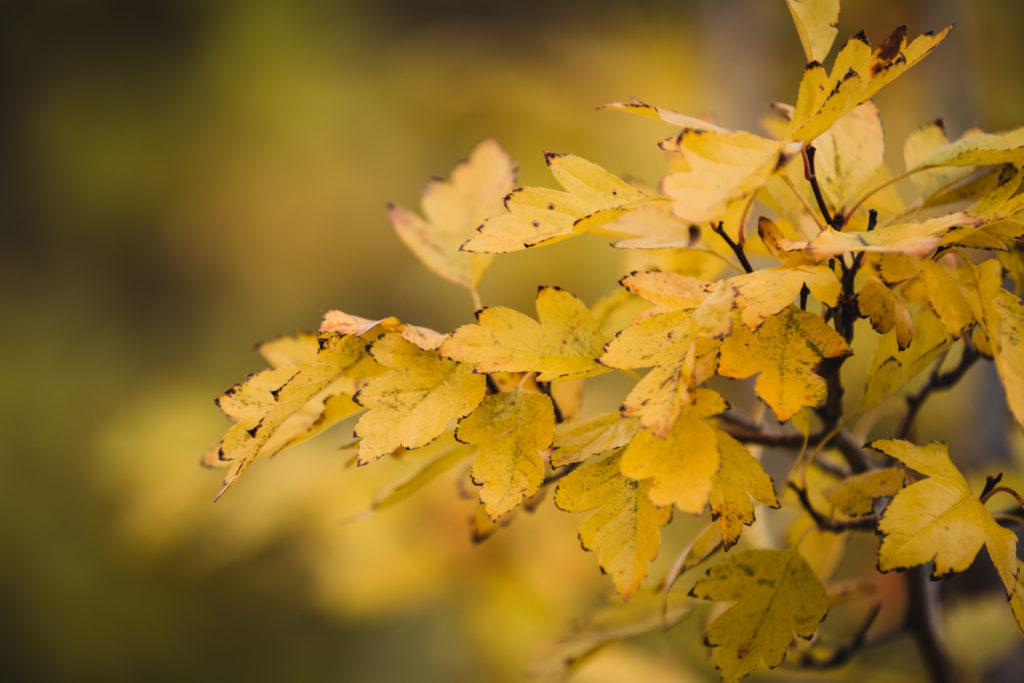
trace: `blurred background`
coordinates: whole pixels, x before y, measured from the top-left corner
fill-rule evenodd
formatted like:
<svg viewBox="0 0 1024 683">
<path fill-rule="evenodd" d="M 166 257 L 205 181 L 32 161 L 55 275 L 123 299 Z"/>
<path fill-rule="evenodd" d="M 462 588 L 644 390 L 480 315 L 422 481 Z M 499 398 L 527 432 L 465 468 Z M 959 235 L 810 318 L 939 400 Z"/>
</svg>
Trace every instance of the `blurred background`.
<svg viewBox="0 0 1024 683">
<path fill-rule="evenodd" d="M 327 308 L 374 318 L 390 315 L 445 331 L 470 320 L 473 306 L 464 291 L 436 278 L 405 251 L 384 216 L 389 200 L 418 210 L 419 189 L 430 176 L 443 176 L 483 138 L 494 137 L 519 161 L 522 184 L 550 184 L 541 151 L 573 151 L 619 173 L 655 182 L 664 162 L 655 145 L 669 126 L 593 107 L 632 97 L 751 129 L 772 100 L 793 101 L 804 58 L 783 0 L 584 2 L 468 0 L 354 2 L 243 0 L 9 2 L 1 22 L 0 195 L 4 213 L 0 258 L 3 392 L 0 459 L 0 678 L 10 681 L 396 681 L 514 681 L 522 678 L 542 651 L 611 590 L 594 557 L 577 548 L 577 519 L 544 506 L 480 546 L 470 545 L 467 519 L 473 509 L 453 494 L 453 480 L 441 480 L 404 504 L 356 524 L 346 522 L 392 474 L 387 466 L 349 470 L 338 431 L 272 461 L 260 462 L 215 506 L 221 473 L 197 465 L 228 424 L 211 399 L 261 365 L 253 344 L 298 329 L 315 329 Z M 934 55 L 877 98 L 899 168 L 898 143 L 910 130 L 941 115 L 952 137 L 975 123 L 993 131 L 1021 125 L 1024 96 L 1019 38 L 1024 6 L 995 0 L 847 1 L 838 41 L 863 28 L 875 43 L 901 23 L 914 35 L 956 21 L 959 27 Z M 589 302 L 613 288 L 622 268 L 602 239 L 585 238 L 496 260 L 482 285 L 483 300 L 531 310 L 537 283 L 564 286 Z M 640 644 L 609 649 L 580 673 L 579 680 L 704 680 L 709 671 L 693 625 Z M 684 544 L 692 522 L 678 519 L 667 535 Z"/>
</svg>

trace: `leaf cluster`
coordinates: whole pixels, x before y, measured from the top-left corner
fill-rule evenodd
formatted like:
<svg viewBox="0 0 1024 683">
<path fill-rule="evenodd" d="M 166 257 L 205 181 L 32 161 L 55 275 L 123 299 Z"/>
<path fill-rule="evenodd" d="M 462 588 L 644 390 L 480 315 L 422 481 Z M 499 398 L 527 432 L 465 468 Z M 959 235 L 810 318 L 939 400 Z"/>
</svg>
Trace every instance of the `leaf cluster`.
<svg viewBox="0 0 1024 683">
<path fill-rule="evenodd" d="M 388 506 L 449 469 L 465 468 L 480 509 L 474 531 L 481 538 L 550 491 L 559 510 L 584 514 L 578 536 L 624 599 L 641 590 L 673 514 L 710 515 L 712 524 L 685 549 L 661 584 L 666 597 L 680 576 L 703 564 L 712 564 L 690 589 L 690 600 L 734 603 L 710 623 L 705 636 L 725 680 L 781 664 L 796 637 L 813 640 L 837 593 L 831 579 L 849 536 L 867 530 L 879 534 L 878 571 L 930 567 L 934 577 L 968 569 L 984 545 L 1019 625 L 1024 625 L 1016 533 L 985 505 L 994 493 L 1017 493 L 997 485 L 975 492 L 941 443 L 914 444 L 915 417 L 930 394 L 954 386 L 976 361 L 993 361 L 1016 422 L 1024 425 L 1024 307 L 1020 299 L 1024 226 L 1024 129 L 995 134 L 972 130 L 951 141 L 940 123 L 926 124 L 907 137 L 898 171 L 886 160 L 881 115 L 870 98 L 941 44 L 951 28 L 909 39 L 901 27 L 873 48 L 862 33 L 851 37 L 824 67 L 837 33 L 839 0 L 787 0 L 808 59 L 790 104 L 776 104 L 759 133 L 735 130 L 635 100 L 604 106 L 664 121 L 678 130 L 660 142 L 668 170 L 655 186 L 626 180 L 575 154 L 544 154 L 557 187 L 516 187 L 516 166 L 496 142 L 487 139 L 444 181 L 432 181 L 423 192 L 422 215 L 395 205 L 388 213 L 397 233 L 430 270 L 468 289 L 476 305 L 475 321 L 444 334 L 391 318 L 369 320 L 332 310 L 316 333 L 282 338 L 258 347 L 270 366 L 225 392 L 217 404 L 234 422 L 206 462 L 227 466 L 226 491 L 251 464 L 347 419 L 354 419 L 354 460 L 362 465 L 436 442 L 443 445 L 431 461 L 377 495 L 374 508 Z M 476 287 L 495 254 L 535 248 L 588 233 L 601 235 L 619 250 L 656 250 L 664 267 L 633 272 L 620 280 L 618 290 L 590 305 L 558 287 L 539 287 L 534 314 L 482 303 Z M 581 409 L 589 378 L 614 371 L 635 380 L 616 413 L 591 415 Z M 897 428 L 865 449 L 852 419 L 880 405 L 903 412 Z M 850 386 L 842 372 L 855 338 L 872 353 L 864 386 Z M 791 471 L 772 481 L 759 460 L 765 446 L 792 454 Z M 770 413 L 734 410 L 725 399 L 753 377 L 752 391 Z M 775 509 L 788 534 L 744 535 L 762 509 Z M 612 632 L 631 636 L 660 624 L 646 616 Z M 573 660 L 608 638 L 575 636 Z M 824 557 L 816 534 L 834 539 Z M 620 310 L 636 313 L 621 324 Z"/>
</svg>

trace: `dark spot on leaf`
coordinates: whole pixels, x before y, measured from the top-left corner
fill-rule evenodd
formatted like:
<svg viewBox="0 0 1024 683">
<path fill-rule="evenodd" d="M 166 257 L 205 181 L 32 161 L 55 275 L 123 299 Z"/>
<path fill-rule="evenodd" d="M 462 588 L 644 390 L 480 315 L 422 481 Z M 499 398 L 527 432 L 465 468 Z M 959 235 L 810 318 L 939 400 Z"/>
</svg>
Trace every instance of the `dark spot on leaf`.
<svg viewBox="0 0 1024 683">
<path fill-rule="evenodd" d="M 535 227 L 539 227 L 540 225 L 539 221 L 535 220 L 534 219 L 531 223 L 532 226 Z"/>
<path fill-rule="evenodd" d="M 555 209 L 555 205 L 552 203 L 548 203 L 547 208 L 549 210 L 553 210 Z"/>
<path fill-rule="evenodd" d="M 257 425 L 250 429 L 246 430 L 250 437 L 255 438 L 259 429 L 260 425 L 258 423 Z"/>
<path fill-rule="evenodd" d="M 879 46 L 875 52 L 875 56 L 879 61 L 890 62 L 897 57 L 906 37 L 907 27 L 903 25 L 894 30 Z"/>
</svg>

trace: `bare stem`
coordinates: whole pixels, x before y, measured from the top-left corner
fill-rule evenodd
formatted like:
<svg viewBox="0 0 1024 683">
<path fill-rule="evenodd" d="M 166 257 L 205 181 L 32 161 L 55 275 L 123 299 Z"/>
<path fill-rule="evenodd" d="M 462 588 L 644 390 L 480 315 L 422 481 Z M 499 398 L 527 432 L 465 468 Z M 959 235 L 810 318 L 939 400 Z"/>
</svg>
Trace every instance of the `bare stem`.
<svg viewBox="0 0 1024 683">
<path fill-rule="evenodd" d="M 745 254 L 743 245 L 733 241 L 731 237 L 724 230 L 723 224 L 720 220 L 717 224 L 711 223 L 711 229 L 721 237 L 735 254 L 746 273 L 752 273 L 753 269 Z"/>
</svg>

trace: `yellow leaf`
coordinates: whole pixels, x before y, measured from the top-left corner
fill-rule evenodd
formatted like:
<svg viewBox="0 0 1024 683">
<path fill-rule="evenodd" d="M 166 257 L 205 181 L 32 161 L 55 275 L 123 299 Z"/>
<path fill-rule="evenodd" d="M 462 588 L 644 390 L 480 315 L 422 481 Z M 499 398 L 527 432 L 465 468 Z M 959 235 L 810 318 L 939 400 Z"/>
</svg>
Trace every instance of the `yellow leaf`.
<svg viewBox="0 0 1024 683">
<path fill-rule="evenodd" d="M 995 165 L 1007 163 L 1018 164 L 1024 162 L 1024 127 L 1003 133 L 995 134 L 973 133 L 963 137 L 957 141 L 940 147 L 918 162 L 915 168 L 926 168 L 940 166 L 976 166 Z"/>
<path fill-rule="evenodd" d="M 803 557 L 819 579 L 824 583 L 829 581 L 840 564 L 849 539 L 849 533 L 837 533 L 820 529 L 814 519 L 808 514 L 803 514 L 791 525 L 786 535 L 789 545 Z"/>
<path fill-rule="evenodd" d="M 784 268 L 766 268 L 730 278 L 724 282 L 737 290 L 736 307 L 740 309 L 740 318 L 750 329 L 756 329 L 767 319 L 779 313 L 794 302 L 805 285 L 820 302 L 834 306 L 841 291 L 841 284 L 833 271 L 825 265 L 809 265 Z"/>
<path fill-rule="evenodd" d="M 277 368 L 307 364 L 314 361 L 319 347 L 316 336 L 308 333 L 300 333 L 294 337 L 282 336 L 270 341 L 259 344 L 256 349 L 266 360 L 272 368 Z"/>
<path fill-rule="evenodd" d="M 951 336 L 958 339 L 964 331 L 975 322 L 974 312 L 964 291 L 965 284 L 955 280 L 947 269 L 931 260 L 927 259 L 922 261 L 922 279 L 929 297 L 930 303 Z"/>
<path fill-rule="evenodd" d="M 689 169 L 664 176 L 661 186 L 662 193 L 671 199 L 673 213 L 684 220 L 701 223 L 721 220 L 731 205 L 749 200 L 800 147 L 794 149 L 785 143 L 764 138 L 742 131 L 724 132 L 688 129 L 682 131 L 671 143 L 662 145 L 666 150 L 681 153 Z"/>
<path fill-rule="evenodd" d="M 879 570 L 884 571 L 907 568 L 934 561 L 933 578 L 966 570 L 984 544 L 1009 596 L 1013 593 L 1017 571 L 1016 534 L 1000 526 L 971 490 L 966 480 L 950 459 L 945 444 L 936 443 L 920 446 L 901 440 L 874 441 L 871 446 L 902 462 L 905 466 L 927 476 L 897 493 L 886 509 L 878 525 L 883 538 L 879 553 Z"/>
<path fill-rule="evenodd" d="M 809 265 L 814 263 L 814 259 L 807 253 L 795 251 L 787 251 L 781 248 L 780 241 L 786 238 L 779 227 L 772 221 L 765 217 L 760 217 L 758 223 L 758 231 L 761 239 L 769 253 L 785 267 L 789 267 Z"/>
<path fill-rule="evenodd" d="M 667 202 L 659 201 L 638 208 L 622 216 L 605 226 L 605 232 L 618 238 L 612 246 L 622 249 L 667 249 L 671 248 L 688 249 L 693 248 L 698 242 L 701 235 L 700 229 L 688 221 L 684 221 L 671 213 Z"/>
<path fill-rule="evenodd" d="M 755 385 L 755 391 L 773 410 L 780 421 L 785 421 L 805 407 L 816 407 L 824 401 L 826 394 L 826 382 L 815 371 L 824 359 L 848 356 L 852 351 L 843 339 L 818 316 L 791 306 L 782 312 L 767 319 L 759 329 L 753 332 L 745 325 L 735 325 L 732 334 L 723 341 L 718 373 L 726 377 L 743 378 L 760 373 Z"/>
<path fill-rule="evenodd" d="M 923 162 L 933 153 L 949 144 L 942 121 L 938 120 L 912 132 L 905 141 L 903 150 L 904 162 L 908 172 L 924 167 Z M 961 167 L 935 167 L 928 170 L 912 172 L 909 178 L 923 198 L 928 198 L 970 174 L 973 169 Z M 975 130 L 967 133 L 964 138 L 981 133 Z"/>
<path fill-rule="evenodd" d="M 921 372 L 941 354 L 952 342 L 940 320 L 931 310 L 923 310 L 914 320 L 914 339 L 904 351 L 898 348 L 897 336 L 895 331 L 884 334 L 878 341 L 869 365 L 867 384 L 860 402 L 860 409 L 871 407 L 902 387 Z"/>
<path fill-rule="evenodd" d="M 431 444 L 432 448 L 437 447 L 441 453 L 432 457 L 426 462 L 376 491 L 367 514 L 390 507 L 411 495 L 446 472 L 464 462 L 471 455 L 469 447 L 454 442 L 453 437 L 449 434 Z"/>
<path fill-rule="evenodd" d="M 770 668 L 781 663 L 794 636 L 811 639 L 829 607 L 824 587 L 806 561 L 794 550 L 744 550 L 730 555 L 713 567 L 697 583 L 689 593 L 695 597 L 736 603 L 714 621 L 706 631 L 706 642 L 713 647 L 713 659 L 722 673 L 723 680 L 734 681 L 750 673 L 763 661 Z"/>
<path fill-rule="evenodd" d="M 541 453 L 552 444 L 554 425 L 554 410 L 547 395 L 517 391 L 486 396 L 475 411 L 461 420 L 456 432 L 456 438 L 463 442 L 480 447 L 475 456 L 471 472 L 472 480 L 482 487 L 480 498 L 490 518 L 496 519 L 519 505 L 523 500 L 536 494 L 543 482 L 545 465 Z"/>
<path fill-rule="evenodd" d="M 826 195 L 832 199 L 834 206 L 843 207 L 852 202 L 876 176 L 884 161 L 884 138 L 881 119 L 877 107 L 869 101 L 862 104 L 840 119 L 824 134 L 818 137 L 814 142 L 817 152 L 815 168 L 821 186 Z"/>
<path fill-rule="evenodd" d="M 333 310 L 325 312 L 320 328 L 320 332 L 325 333 L 331 332 L 340 334 L 361 336 L 371 340 L 382 334 L 393 332 L 401 333 L 402 338 L 424 350 L 436 349 L 443 341 L 446 336 L 431 329 L 402 323 L 399 319 L 393 316 L 377 320 L 372 320 L 348 314 L 338 310 Z"/>
<path fill-rule="evenodd" d="M 726 130 L 705 120 L 682 114 L 666 108 L 648 104 L 634 98 L 628 103 L 615 102 L 599 106 L 598 110 L 615 110 L 626 111 L 657 120 L 661 120 L 679 127 L 688 129 L 724 131 Z"/>
<path fill-rule="evenodd" d="M 754 500 L 771 507 L 780 507 L 771 479 L 766 473 L 757 459 L 740 443 L 724 432 L 717 431 L 721 466 L 713 476 L 710 502 L 713 519 L 717 520 L 720 527 L 722 542 L 726 551 L 738 541 L 743 525 L 751 525 L 755 520 Z"/>
<path fill-rule="evenodd" d="M 828 227 L 810 241 L 782 240 L 779 245 L 784 249 L 793 251 L 805 250 L 818 260 L 859 252 L 902 253 L 922 257 L 937 247 L 943 235 L 953 227 L 965 225 L 976 225 L 981 221 L 960 211 L 917 223 L 907 223 L 866 231 L 845 230 L 841 232 Z"/>
<path fill-rule="evenodd" d="M 568 377 L 584 377 L 602 373 L 606 370 L 595 360 L 601 352 L 602 339 L 597 322 L 579 299 L 557 287 L 541 287 L 538 292 L 536 305 L 539 322 L 513 309 L 502 307 L 485 307 L 476 313 L 478 324 L 461 326 L 440 346 L 441 355 L 462 362 L 475 364 L 477 373 L 501 371 L 512 372 L 538 372 L 538 381 L 548 381 Z"/>
<path fill-rule="evenodd" d="M 626 445 L 631 441 L 638 427 L 637 419 L 625 418 L 617 411 L 586 420 L 564 422 L 556 426 L 550 459 L 552 467 L 561 467 L 588 459 L 592 456 L 598 455 Z"/>
<path fill-rule="evenodd" d="M 559 482 L 554 499 L 559 508 L 568 512 L 582 512 L 598 508 L 580 527 L 579 535 L 582 546 L 587 550 L 598 550 L 600 567 L 612 577 L 617 590 L 623 598 L 629 598 L 644 580 L 660 546 L 660 527 L 671 521 L 672 507 L 656 507 L 649 498 L 650 482 L 638 482 L 625 478 L 620 471 L 621 455 L 613 455 L 602 460 L 585 464 L 569 474 Z"/>
<path fill-rule="evenodd" d="M 502 253 L 516 251 L 537 245 L 551 243 L 610 222 L 629 211 L 643 205 L 654 197 L 651 193 L 634 187 L 595 164 L 572 154 L 545 153 L 545 158 L 553 175 L 565 192 L 535 187 L 518 188 L 505 199 L 506 213 L 489 217 L 460 248 L 464 251 L 482 253 Z"/>
<path fill-rule="evenodd" d="M 999 289 L 997 294 L 989 301 L 989 336 L 992 342 L 996 367 L 1004 389 L 1007 401 L 1011 411 L 1019 424 L 1024 425 L 1024 309 L 1018 297 L 1003 289 Z"/>
<path fill-rule="evenodd" d="M 857 295 L 857 305 L 861 317 L 868 317 L 874 329 L 881 334 L 894 330 L 899 349 L 904 349 L 910 344 L 913 337 L 913 318 L 907 304 L 878 278 L 870 275 Z"/>
<path fill-rule="evenodd" d="M 822 493 L 835 510 L 844 515 L 852 517 L 867 515 L 872 513 L 875 499 L 893 495 L 902 488 L 905 477 L 902 469 L 889 467 L 851 475 L 825 489 Z"/>
<path fill-rule="evenodd" d="M 840 11 L 840 0 L 787 0 L 787 4 L 792 15 L 808 61 L 823 61 L 828 54 L 838 32 L 838 23 Z"/>
<path fill-rule="evenodd" d="M 486 381 L 482 375 L 474 374 L 469 366 L 438 357 L 436 351 L 425 351 L 404 340 L 398 334 L 391 333 L 383 336 L 370 346 L 369 353 L 379 364 L 392 370 L 386 374 L 369 380 L 355 396 L 356 402 L 368 409 L 360 418 L 355 427 L 355 435 L 361 439 L 358 448 L 359 464 L 365 464 L 398 448 L 415 449 L 426 445 L 445 432 L 451 420 L 466 417 L 482 400 L 486 390 Z"/>
<path fill-rule="evenodd" d="M 1024 562 L 1018 559 L 1017 562 L 1017 571 L 1015 588 L 1012 596 L 1010 600 L 1010 605 L 1014 619 L 1022 635 L 1024 635 L 1024 586 L 1024 570 Z"/>
<path fill-rule="evenodd" d="M 502 200 L 513 188 L 516 176 L 515 167 L 506 152 L 493 140 L 487 139 L 478 145 L 467 160 L 455 167 L 450 181 L 432 180 L 423 192 L 422 207 L 426 220 L 394 204 L 389 210 L 389 217 L 398 235 L 423 263 L 440 276 L 468 288 L 475 288 L 492 256 L 460 252 L 459 247 L 487 217 L 498 213 L 502 207 Z"/>
<path fill-rule="evenodd" d="M 232 468 L 226 477 L 219 497 L 234 483 L 257 457 L 276 453 L 285 447 L 303 439 L 308 431 L 318 432 L 358 410 L 345 392 L 348 386 L 332 387 L 364 359 L 366 341 L 355 335 L 326 334 L 318 337 L 318 351 L 313 362 L 302 365 L 286 366 L 258 373 L 247 381 L 228 390 L 217 402 L 227 414 L 237 420 L 226 432 L 219 446 L 219 460 L 232 462 Z M 325 403 L 330 397 L 342 395 L 341 399 Z"/>
<path fill-rule="evenodd" d="M 706 299 L 713 284 L 697 278 L 670 272 L 653 271 L 631 272 L 620 280 L 620 284 L 628 291 L 650 302 L 662 307 L 675 310 L 696 308 Z"/>
<path fill-rule="evenodd" d="M 836 56 L 831 72 L 827 77 L 820 65 L 812 62 L 805 71 L 799 90 L 793 117 L 786 137 L 792 140 L 810 142 L 824 133 L 836 122 L 856 107 L 870 99 L 875 93 L 921 60 L 947 36 L 951 26 L 935 34 L 925 33 L 908 44 L 906 40 L 906 27 L 900 27 L 873 50 L 862 33 L 847 41 Z"/>
<path fill-rule="evenodd" d="M 720 460 L 716 431 L 706 422 L 706 418 L 724 411 L 728 407 L 720 395 L 710 389 L 698 389 L 694 403 L 683 407 L 678 419 L 666 437 L 662 438 L 645 429 L 638 432 L 622 456 L 622 474 L 636 480 L 654 479 L 649 491 L 651 501 L 658 506 L 675 505 L 685 512 L 699 516 L 704 509 L 712 489 L 712 478 L 719 468 Z"/>
</svg>

